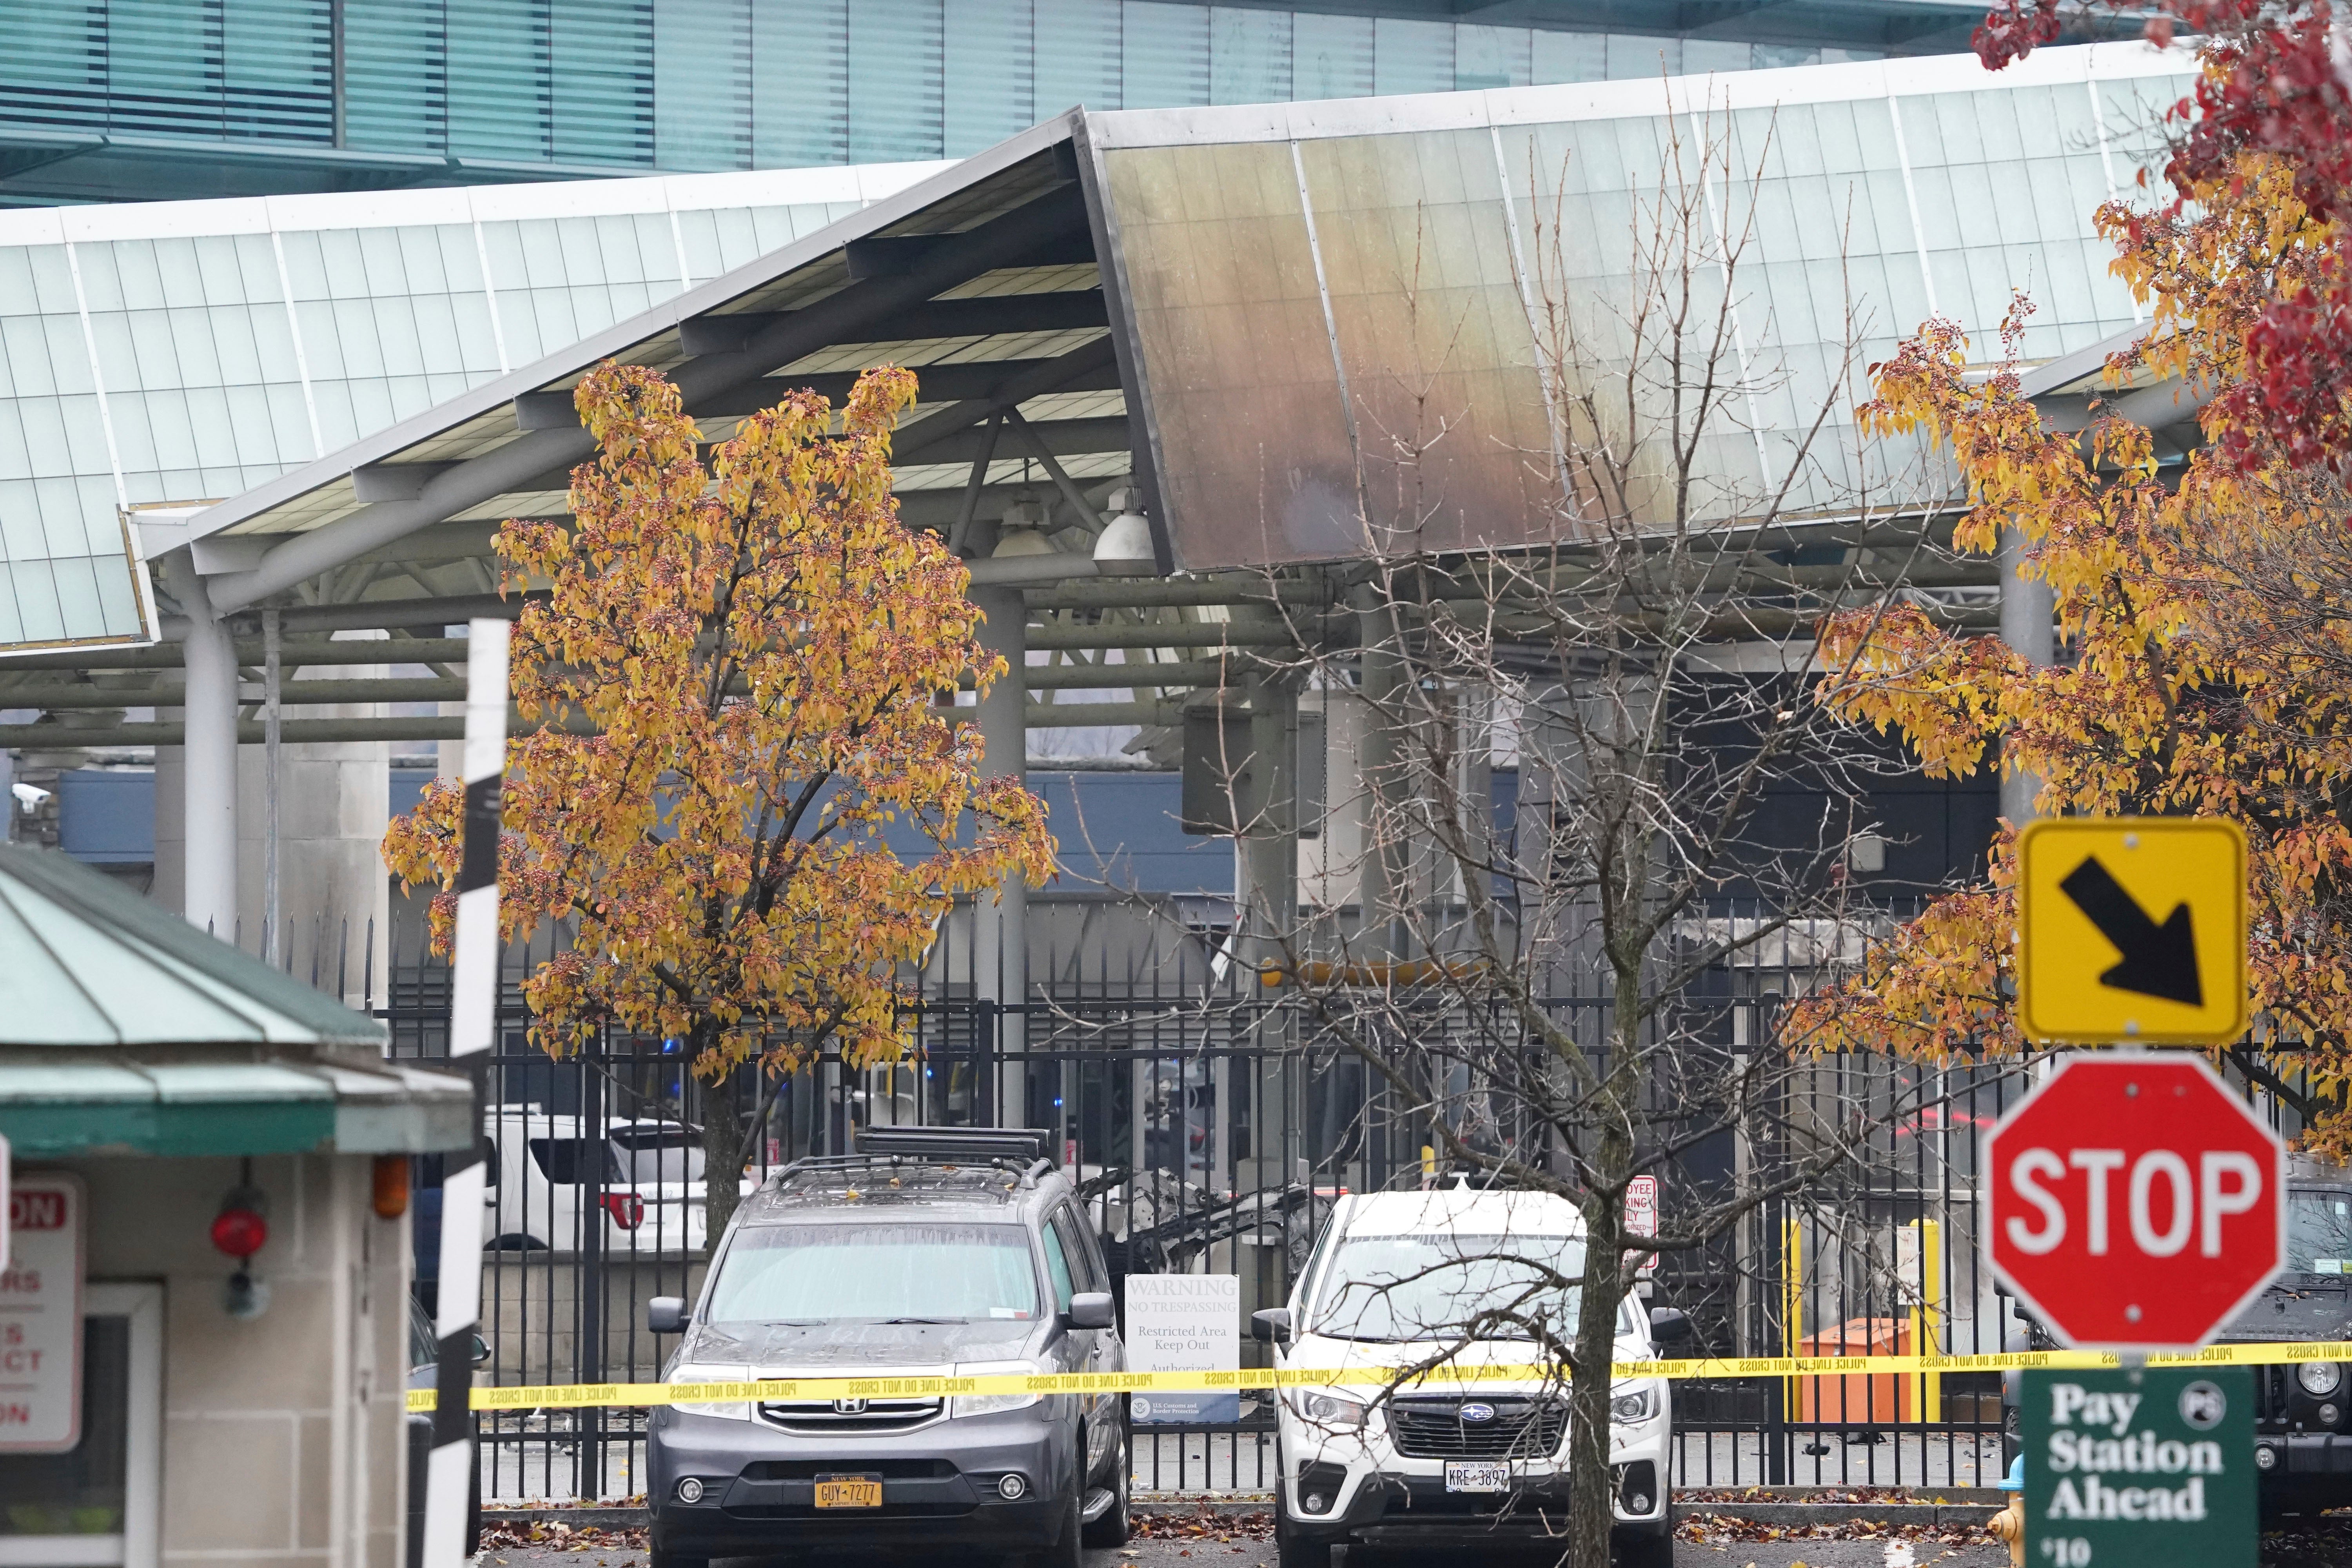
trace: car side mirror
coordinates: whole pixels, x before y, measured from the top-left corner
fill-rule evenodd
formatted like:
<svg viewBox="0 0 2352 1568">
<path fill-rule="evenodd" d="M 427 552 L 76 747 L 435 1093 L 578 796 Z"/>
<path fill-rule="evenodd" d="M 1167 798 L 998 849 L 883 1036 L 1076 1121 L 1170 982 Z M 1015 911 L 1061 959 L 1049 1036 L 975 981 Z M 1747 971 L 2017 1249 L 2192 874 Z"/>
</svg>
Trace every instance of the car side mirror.
<svg viewBox="0 0 2352 1568">
<path fill-rule="evenodd" d="M 1071 1328 L 1080 1330 L 1102 1330 L 1113 1328 L 1117 1321 L 1112 1296 L 1107 1292 L 1080 1292 L 1073 1295 L 1067 1315 L 1067 1321 Z"/>
<path fill-rule="evenodd" d="M 491 1358 L 491 1348 L 484 1336 L 478 1331 L 472 1334 L 469 1353 L 470 1365 L 478 1368 L 487 1364 Z"/>
<path fill-rule="evenodd" d="M 649 1300 L 646 1306 L 646 1320 L 648 1331 L 657 1333 L 677 1333 L 685 1331 L 690 1321 L 685 1300 L 678 1297 L 656 1297 Z"/>
<path fill-rule="evenodd" d="M 1674 1308 L 1656 1308 L 1649 1313 L 1651 1338 L 1659 1345 L 1688 1343 L 1695 1338 L 1694 1326 L 1685 1313 Z"/>
<path fill-rule="evenodd" d="M 1255 1311 L 1252 1315 L 1252 1333 L 1257 1340 L 1287 1345 L 1291 1341 L 1292 1315 L 1288 1308 L 1274 1308 Z"/>
</svg>

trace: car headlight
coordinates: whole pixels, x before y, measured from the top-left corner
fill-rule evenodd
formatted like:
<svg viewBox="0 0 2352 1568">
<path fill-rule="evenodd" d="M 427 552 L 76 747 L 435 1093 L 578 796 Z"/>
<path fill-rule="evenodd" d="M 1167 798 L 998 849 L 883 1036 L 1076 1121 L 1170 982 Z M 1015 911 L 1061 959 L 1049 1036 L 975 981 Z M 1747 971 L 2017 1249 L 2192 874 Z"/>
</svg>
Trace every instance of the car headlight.
<svg viewBox="0 0 2352 1568">
<path fill-rule="evenodd" d="M 673 1401 L 669 1408 L 680 1413 L 747 1421 L 753 1418 L 754 1407 L 750 1402 L 709 1402 Z M 673 1384 L 718 1382 L 733 1383 L 749 1381 L 751 1373 L 745 1368 L 709 1367 L 685 1367 L 674 1373 L 668 1380 Z"/>
<path fill-rule="evenodd" d="M 1000 1394 L 956 1395 L 950 1403 L 950 1419 L 1003 1413 L 1025 1408 L 1037 1404 L 1043 1396 L 1034 1393 Z M 1042 1370 L 1031 1363 L 967 1364 L 957 1368 L 960 1374 L 980 1376 L 1022 1376 L 1037 1374 Z"/>
<path fill-rule="evenodd" d="M 1307 1389 L 1293 1391 L 1285 1396 L 1294 1415 L 1311 1425 L 1327 1431 L 1360 1429 L 1365 1424 L 1369 1406 L 1363 1402 L 1330 1391 Z"/>
<path fill-rule="evenodd" d="M 1645 1384 L 1631 1392 L 1615 1395 L 1611 1401 L 1611 1419 L 1613 1424 L 1637 1424 L 1649 1420 L 1655 1410 L 1654 1391 Z"/>
<path fill-rule="evenodd" d="M 2322 1361 L 2309 1361 L 2298 1363 L 2295 1370 L 2296 1381 L 2306 1393 L 2315 1397 L 2325 1397 L 2336 1392 L 2344 1382 L 2344 1369 L 2340 1363 Z"/>
</svg>

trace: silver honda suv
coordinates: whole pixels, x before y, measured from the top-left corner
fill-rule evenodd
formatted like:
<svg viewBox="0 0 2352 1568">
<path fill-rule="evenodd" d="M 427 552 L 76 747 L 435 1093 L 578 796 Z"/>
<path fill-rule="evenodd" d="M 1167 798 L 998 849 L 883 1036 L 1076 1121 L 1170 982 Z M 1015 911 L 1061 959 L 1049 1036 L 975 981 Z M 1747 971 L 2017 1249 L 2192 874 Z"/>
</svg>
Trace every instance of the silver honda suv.
<svg viewBox="0 0 2352 1568">
<path fill-rule="evenodd" d="M 1102 1249 L 1071 1184 L 1046 1158 L 1047 1133 L 1002 1129 L 867 1129 L 855 1155 L 802 1160 L 775 1173 L 742 1204 L 721 1238 L 697 1302 L 657 1297 L 647 1307 L 649 1328 L 684 1335 L 665 1373 L 669 1382 L 1117 1372 L 1126 1369 Z M 656 1410 L 648 1425 L 648 1488 L 655 1568 L 704 1568 L 711 1557 L 949 1544 L 962 1552 L 1010 1553 L 1052 1568 L 1078 1568 L 1082 1546 L 1118 1546 L 1129 1538 L 1129 1432 L 1123 1395 L 992 1394 L 958 1397 L 685 1403 Z"/>
</svg>

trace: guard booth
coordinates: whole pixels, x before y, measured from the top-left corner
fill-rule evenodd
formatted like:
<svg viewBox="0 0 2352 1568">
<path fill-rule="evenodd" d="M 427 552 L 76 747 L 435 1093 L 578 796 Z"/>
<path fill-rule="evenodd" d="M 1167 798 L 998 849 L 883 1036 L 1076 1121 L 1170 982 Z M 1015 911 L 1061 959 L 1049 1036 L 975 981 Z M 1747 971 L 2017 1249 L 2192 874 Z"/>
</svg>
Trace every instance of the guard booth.
<svg viewBox="0 0 2352 1568">
<path fill-rule="evenodd" d="M 176 1559 L 394 1568 L 404 1560 L 410 1258 L 406 1214 L 409 1156 L 465 1146 L 475 1134 L 467 1081 L 384 1060 L 382 1027 L 57 853 L 0 843 L 0 1131 L 11 1146 L 10 1257 L 0 1277 L 0 1568 L 105 1564 L 148 1568 Z"/>
</svg>

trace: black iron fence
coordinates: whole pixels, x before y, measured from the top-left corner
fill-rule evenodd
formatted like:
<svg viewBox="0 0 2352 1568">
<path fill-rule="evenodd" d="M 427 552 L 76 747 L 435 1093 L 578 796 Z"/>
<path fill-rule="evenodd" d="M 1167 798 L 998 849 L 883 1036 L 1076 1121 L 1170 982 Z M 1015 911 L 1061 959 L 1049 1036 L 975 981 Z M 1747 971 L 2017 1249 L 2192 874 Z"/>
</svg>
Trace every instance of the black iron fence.
<svg viewBox="0 0 2352 1568">
<path fill-rule="evenodd" d="M 859 1068 L 829 1055 L 780 1081 L 699 1082 L 673 1042 L 612 1037 L 562 1060 L 531 1047 L 518 984 L 541 953 L 511 952 L 484 1127 L 493 1145 L 482 1302 L 492 1384 L 653 1381 L 675 1342 L 645 1327 L 646 1301 L 698 1289 L 705 1251 L 702 1121 L 717 1113 L 754 1118 L 746 1181 L 801 1156 L 845 1152 L 863 1125 L 1018 1123 L 1052 1131 L 1065 1163 L 1087 1183 L 1115 1272 L 1207 1271 L 1237 1276 L 1244 1310 L 1283 1303 L 1334 1198 L 1447 1180 L 1430 1160 L 1427 1118 L 1318 1033 L 1295 996 L 1220 963 L 1215 933 L 1121 964 L 1055 965 L 1019 1006 L 985 1002 L 946 969 L 910 987 L 907 1018 L 916 1047 L 898 1064 Z M 1827 1128 L 1863 1121 L 1867 1146 L 1801 1193 L 1761 1203 L 1703 1249 L 1661 1257 L 1643 1292 L 1691 1314 L 1707 1355 L 1997 1352 L 2021 1325 L 1979 1261 L 1976 1152 L 1980 1135 L 2024 1089 L 2018 1062 L 1909 1065 L 1877 1057 L 1828 1057 L 1795 1073 L 1769 1114 L 1685 1155 L 1687 1179 L 1727 1191 Z M 1990 1486 L 2002 1471 L 1998 1374 L 1854 1375 L 1676 1384 L 1673 1390 L 1678 1486 L 1769 1485 Z M 623 1497 L 642 1490 L 643 1415 L 640 1411 L 501 1411 L 484 1419 L 486 1496 Z M 1153 1492 L 1264 1491 L 1274 1476 L 1271 1407 L 1246 1397 L 1236 1423 L 1138 1428 L 1136 1486 Z M 383 991 L 353 997 L 386 1021 L 394 1055 L 426 1061 L 446 1054 L 447 973 L 415 941 L 391 952 Z M 415 1217 L 420 1296 L 433 1296 L 441 1188 L 430 1160 L 420 1162 Z M 1768 1037 L 1776 997 L 1752 984 L 1723 1008 L 1727 1048 Z M 1554 1005 L 1597 1026 L 1602 1004 L 1571 995 Z"/>
</svg>

